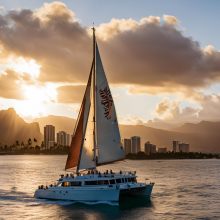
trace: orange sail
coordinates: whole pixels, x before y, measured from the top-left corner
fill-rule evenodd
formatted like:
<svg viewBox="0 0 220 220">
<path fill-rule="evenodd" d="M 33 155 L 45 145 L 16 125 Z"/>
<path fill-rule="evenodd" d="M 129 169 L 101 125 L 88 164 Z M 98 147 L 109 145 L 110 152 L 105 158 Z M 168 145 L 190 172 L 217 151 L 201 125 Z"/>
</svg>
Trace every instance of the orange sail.
<svg viewBox="0 0 220 220">
<path fill-rule="evenodd" d="M 81 107 L 78 117 L 77 123 L 76 123 L 74 135 L 72 140 L 68 156 L 66 163 L 65 169 L 67 169 L 78 166 L 80 158 L 81 149 L 83 144 L 84 131 L 84 127 L 85 121 L 86 120 L 84 112 L 85 112 L 86 101 L 89 96 L 88 96 L 91 85 L 91 79 L 93 66 L 93 62 L 89 78 L 84 96 Z"/>
</svg>

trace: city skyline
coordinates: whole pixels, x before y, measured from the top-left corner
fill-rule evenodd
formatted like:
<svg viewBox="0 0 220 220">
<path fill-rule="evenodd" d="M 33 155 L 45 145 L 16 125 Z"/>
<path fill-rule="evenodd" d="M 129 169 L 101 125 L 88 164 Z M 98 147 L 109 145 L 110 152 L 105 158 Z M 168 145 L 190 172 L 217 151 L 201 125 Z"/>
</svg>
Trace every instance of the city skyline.
<svg viewBox="0 0 220 220">
<path fill-rule="evenodd" d="M 0 63 L 0 77 L 1 81 L 0 100 L 0 109 L 6 109 L 12 107 L 29 123 L 35 118 L 50 115 L 58 115 L 76 118 L 78 113 L 85 87 L 91 63 L 91 53 L 92 44 L 90 26 L 95 22 L 97 41 L 103 56 L 103 60 L 117 110 L 119 122 L 123 124 L 130 124 L 135 125 L 140 124 L 158 128 L 167 129 L 181 125 L 186 122 L 196 123 L 202 120 L 220 121 L 219 107 L 220 103 L 219 92 L 219 71 L 218 67 L 220 46 L 218 40 L 219 31 L 212 24 L 218 14 L 216 10 L 217 0 L 212 6 L 205 3 L 200 5 L 198 1 L 191 2 L 187 1 L 181 2 L 181 7 L 172 2 L 158 4 L 141 1 L 144 6 L 148 6 L 147 11 L 138 7 L 131 12 L 133 2 L 129 2 L 128 9 L 121 14 L 115 10 L 103 16 L 87 14 L 78 9 L 83 5 L 74 1 L 68 1 L 48 3 L 41 1 L 27 2 L 16 2 L 11 0 L 6 2 L 0 7 L 1 19 L 1 35 L 0 40 L 2 47 Z M 208 14 L 204 27 L 199 21 L 191 20 L 197 7 L 196 16 L 201 18 L 205 10 Z M 16 40 L 6 36 L 10 32 L 12 36 L 17 36 Z M 60 29 L 60 22 L 65 23 L 65 28 Z M 117 4 L 120 10 L 123 5 L 123 1 Z M 183 13 L 183 9 L 189 9 L 187 15 Z M 212 9 L 212 13 L 206 11 L 207 7 Z M 168 6 L 172 3 L 172 7 L 168 11 Z M 44 30 L 47 36 L 41 35 Z M 47 42 L 47 50 L 43 42 Z M 92 8 L 98 5 L 92 5 L 88 3 Z M 123 66 L 123 62 L 130 64 Z M 54 55 L 56 50 L 59 56 Z M 75 45 L 81 45 L 78 49 Z M 98 7 L 103 8 L 104 4 Z M 117 49 L 113 46 L 118 45 Z"/>
</svg>

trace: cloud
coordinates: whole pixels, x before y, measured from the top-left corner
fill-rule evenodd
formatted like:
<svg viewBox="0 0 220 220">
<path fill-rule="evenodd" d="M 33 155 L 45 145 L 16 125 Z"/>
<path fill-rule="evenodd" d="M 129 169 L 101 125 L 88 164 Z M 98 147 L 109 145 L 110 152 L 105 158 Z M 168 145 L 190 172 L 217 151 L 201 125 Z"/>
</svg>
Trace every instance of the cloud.
<svg viewBox="0 0 220 220">
<path fill-rule="evenodd" d="M 127 118 L 119 117 L 118 118 L 120 124 L 133 125 L 143 125 L 144 123 L 144 121 L 140 118 L 136 116 L 131 117 L 131 115 L 127 115 Z"/>
<path fill-rule="evenodd" d="M 0 27 L 3 27 L 7 25 L 8 23 L 4 16 L 0 15 Z M 1 9 L 0 11 L 1 13 Z"/>
<path fill-rule="evenodd" d="M 144 125 L 144 126 L 156 128 L 161 129 L 170 129 L 182 125 L 182 123 L 177 122 L 169 123 L 171 122 L 166 122 L 164 119 L 156 118 L 145 121 L 141 118 L 137 116 L 135 116 L 127 115 L 127 118 L 119 117 L 118 118 L 120 124 L 131 125 Z"/>
<path fill-rule="evenodd" d="M 177 31 L 173 26 L 151 24 L 140 25 L 132 31 L 125 31 L 108 40 L 107 42 L 100 42 L 100 49 L 107 74 L 110 71 L 109 80 L 111 82 L 117 84 L 131 85 L 136 90 L 132 90 L 136 92 L 152 93 L 151 90 L 155 94 L 163 92 L 173 93 L 181 87 L 186 88 L 206 88 L 214 81 L 218 79 L 219 75 L 219 69 L 217 64 L 213 63 L 218 73 L 213 76 L 212 72 L 212 68 L 209 67 L 210 59 L 209 60 L 210 55 L 205 53 L 200 47 L 198 42 L 194 41 L 190 38 L 184 37 L 181 32 Z M 215 53 L 220 54 L 216 50 Z M 210 53 L 213 54 L 214 50 Z"/>
<path fill-rule="evenodd" d="M 1 74 L 0 77 L 0 97 L 7 99 L 14 99 L 23 100 L 24 98 L 24 92 L 22 88 L 21 84 L 18 83 L 19 79 L 19 78 L 16 72 L 10 69 L 8 69 L 4 72 L 7 74 Z"/>
<path fill-rule="evenodd" d="M 164 19 L 166 23 L 174 25 L 176 25 L 180 22 L 179 21 L 176 17 L 169 15 L 165 15 L 164 13 L 163 19 Z"/>
<path fill-rule="evenodd" d="M 118 94 L 112 97 L 116 98 L 120 98 L 120 95 Z"/>
<path fill-rule="evenodd" d="M 84 95 L 86 86 L 84 85 L 81 85 L 77 86 L 61 86 L 57 88 L 57 93 L 58 93 L 57 97 L 57 101 L 60 103 L 81 103 Z"/>
<path fill-rule="evenodd" d="M 169 108 L 170 107 L 168 103 L 167 105 L 167 101 L 171 100 L 165 97 L 164 100 L 165 101 L 163 101 L 159 103 L 158 103 L 156 108 L 155 113 L 159 115 L 163 115 Z"/>
<path fill-rule="evenodd" d="M 103 41 L 110 39 L 108 38 L 112 38 L 115 36 L 122 34 L 123 32 L 131 30 L 137 27 L 138 26 L 138 22 L 132 19 L 131 18 L 127 20 L 125 19 L 121 19 L 121 20 L 113 18 L 109 23 L 102 23 L 100 26 L 96 28 L 96 32 L 99 38 L 100 39 L 105 40 Z M 144 21 L 142 18 L 142 22 Z"/>
<path fill-rule="evenodd" d="M 61 2 L 55 1 L 52 3 L 44 3 L 44 6 L 39 9 L 35 10 L 37 11 L 36 16 L 40 18 L 41 21 L 54 22 L 54 21 L 57 22 L 70 22 L 72 21 L 74 17 L 74 13 L 70 10 L 68 10 L 65 4 Z"/>
<path fill-rule="evenodd" d="M 199 112 L 198 110 L 198 117 L 201 122 L 201 120 L 220 121 L 220 110 L 219 112 L 220 106 L 220 94 L 206 94 L 199 92 L 201 93 L 194 94 L 191 99 L 200 104 L 201 108 Z"/>
<path fill-rule="evenodd" d="M 36 84 L 36 80 L 29 74 L 24 72 L 23 74 L 22 72 L 22 76 L 21 74 L 20 79 L 22 79 L 24 83 L 24 84 L 29 85 L 35 85 Z"/>
<path fill-rule="evenodd" d="M 159 129 L 165 129 L 165 130 L 180 126 L 187 122 L 195 122 L 195 123 L 200 121 L 203 120 L 203 117 L 200 117 L 200 113 L 204 111 L 204 109 L 202 108 L 195 108 L 189 107 L 181 108 L 180 105 L 182 103 L 178 100 L 172 100 L 164 96 L 164 100 L 156 105 L 155 109 L 154 114 L 157 114 L 160 118 L 156 117 L 152 119 L 145 121 L 141 118 L 137 116 L 135 116 L 127 115 L 127 118 L 125 118 L 119 117 L 119 123 L 121 124 L 136 125 L 143 125 Z"/>
<path fill-rule="evenodd" d="M 129 93 L 168 94 L 183 94 L 188 98 L 192 93 L 196 93 L 201 89 L 209 88 L 214 83 L 220 82 L 220 52 L 215 50 L 213 46 L 207 46 L 204 50 L 200 48 L 199 43 L 190 37 L 184 36 L 182 32 L 175 28 L 179 21 L 176 17 L 169 15 L 163 15 L 164 22 L 158 17 L 151 16 L 147 18 L 143 18 L 139 21 L 132 19 L 117 19 L 113 18 L 109 23 L 104 23 L 96 28 L 97 39 L 104 67 L 110 84 L 117 86 L 130 86 Z M 91 66 L 92 58 L 92 31 L 78 22 L 73 12 L 69 10 L 64 3 L 58 2 L 46 3 L 40 9 L 36 9 L 36 13 L 29 9 L 12 10 L 0 17 L 0 61 L 7 59 L 16 59 L 20 57 L 27 60 L 34 60 L 39 67 L 40 72 L 39 76 L 35 79 L 43 83 L 48 82 L 70 84 L 86 84 Z M 72 89 L 67 87 L 58 89 L 59 96 L 59 100 L 68 100 L 62 102 L 69 102 L 73 95 L 67 92 Z"/>
<path fill-rule="evenodd" d="M 73 110 L 78 114 L 80 110 L 80 104 L 70 104 L 68 105 L 69 109 Z"/>
<path fill-rule="evenodd" d="M 160 115 L 158 116 L 162 116 L 162 119 L 166 121 L 178 121 L 176 120 L 184 121 L 193 119 L 198 118 L 198 113 L 201 109 L 198 108 L 186 107 L 182 109 L 180 107 L 181 102 L 178 100 L 172 100 L 166 97 L 165 97 L 163 101 L 157 104 L 156 109 L 154 113 Z"/>
<path fill-rule="evenodd" d="M 35 60 L 38 65 L 41 66 L 38 81 L 47 82 L 85 82 L 88 77 L 88 73 L 90 69 L 92 61 L 92 42 L 91 38 L 87 33 L 87 29 L 83 27 L 76 21 L 72 21 L 74 18 L 74 14 L 66 8 L 65 4 L 58 2 L 54 2 L 49 4 L 47 3 L 35 13 L 28 9 L 23 9 L 19 11 L 13 10 L 8 12 L 3 18 L 11 25 L 1 27 L 0 32 L 0 45 L 2 49 L 0 55 L 0 59 L 4 59 L 13 57 L 15 58 L 22 57 L 27 60 L 31 59 Z M 91 43 L 90 56 L 86 58 L 86 50 L 88 50 L 89 43 Z"/>
<path fill-rule="evenodd" d="M 0 12 L 4 12 L 5 10 L 3 6 L 0 6 Z"/>
<path fill-rule="evenodd" d="M 161 22 L 160 17 L 149 16 L 147 19 L 147 17 L 143 18 L 140 20 L 140 24 L 150 23 L 159 24 L 160 24 L 160 20 Z"/>
<path fill-rule="evenodd" d="M 152 127 L 164 129 L 168 129 L 173 127 L 177 127 L 187 122 L 197 123 L 203 120 L 212 121 L 220 121 L 220 94 L 205 94 L 201 92 L 192 95 L 191 100 L 199 104 L 201 106 L 196 108 L 190 107 L 181 108 L 180 106 L 181 102 L 178 100 L 171 100 L 165 97 L 164 100 L 156 105 L 156 109 L 154 113 L 158 115 L 161 118 L 155 118 L 144 123 L 144 125 Z"/>
</svg>

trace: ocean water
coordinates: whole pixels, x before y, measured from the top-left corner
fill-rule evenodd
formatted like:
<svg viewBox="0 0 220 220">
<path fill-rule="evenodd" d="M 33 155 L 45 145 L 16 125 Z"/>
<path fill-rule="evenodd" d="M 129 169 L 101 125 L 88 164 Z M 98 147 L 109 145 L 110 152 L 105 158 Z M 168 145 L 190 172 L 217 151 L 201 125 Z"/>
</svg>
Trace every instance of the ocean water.
<svg viewBox="0 0 220 220">
<path fill-rule="evenodd" d="M 66 155 L 16 155 L 8 156 L 0 156 L 0 219 L 87 219 L 92 220 L 111 219 L 118 219 L 122 220 L 127 219 L 220 219 L 220 160 L 215 159 L 199 160 L 130 160 L 100 167 L 99 170 L 102 171 L 109 169 L 116 171 L 122 170 L 127 171 L 137 171 L 138 179 L 139 182 L 145 182 L 145 177 L 155 184 L 152 194 L 151 199 L 135 198 L 122 198 L 119 203 L 107 202 L 79 202 L 39 199 L 33 197 L 35 189 L 41 184 L 50 184 L 57 180 L 60 174 L 65 174 L 64 168 L 66 159 Z"/>
</svg>

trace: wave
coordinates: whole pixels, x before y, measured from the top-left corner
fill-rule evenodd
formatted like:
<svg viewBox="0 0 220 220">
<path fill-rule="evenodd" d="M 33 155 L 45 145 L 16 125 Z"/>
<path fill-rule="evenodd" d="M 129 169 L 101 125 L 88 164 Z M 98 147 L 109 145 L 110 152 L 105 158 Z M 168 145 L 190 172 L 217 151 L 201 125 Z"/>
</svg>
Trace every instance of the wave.
<svg viewBox="0 0 220 220">
<path fill-rule="evenodd" d="M 62 206 L 65 205 L 70 205 L 74 204 L 79 203 L 87 205 L 94 205 L 103 204 L 113 206 L 119 206 L 118 202 L 102 201 L 80 201 L 60 200 L 55 200 L 43 199 L 39 199 L 35 198 L 24 192 L 16 191 L 17 190 L 13 187 L 12 186 L 11 190 L 6 190 L 0 189 L 0 202 L 16 203 L 17 204 L 27 206 L 39 206 L 43 204 L 57 204 Z"/>
<path fill-rule="evenodd" d="M 77 201 L 61 200 L 53 200 L 41 199 L 37 199 L 40 203 L 45 204 L 45 203 L 47 204 L 51 204 L 66 205 L 70 205 L 78 203 L 89 205 L 97 205 L 102 204 L 114 206 L 119 206 L 119 203 L 118 202 L 102 201 Z"/>
</svg>

